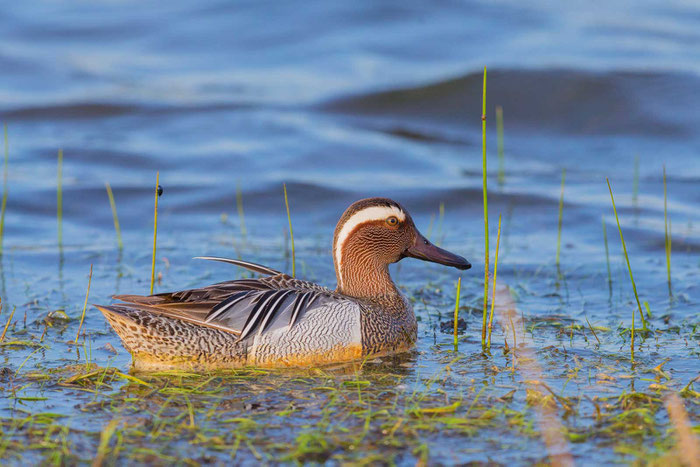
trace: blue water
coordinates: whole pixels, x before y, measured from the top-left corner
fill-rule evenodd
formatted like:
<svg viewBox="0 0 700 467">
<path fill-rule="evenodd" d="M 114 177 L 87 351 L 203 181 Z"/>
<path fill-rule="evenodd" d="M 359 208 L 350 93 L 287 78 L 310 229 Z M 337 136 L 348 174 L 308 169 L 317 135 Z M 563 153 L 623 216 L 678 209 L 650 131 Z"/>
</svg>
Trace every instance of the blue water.
<svg viewBox="0 0 700 467">
<path fill-rule="evenodd" d="M 46 314 L 62 308 L 74 321 L 47 330 L 48 349 L 1 349 L 2 365 L 11 369 L 58 366 L 77 360 L 64 343 L 74 338 L 84 299 L 90 263 L 94 266 L 89 302 L 105 304 L 113 293 L 147 293 L 150 279 L 153 191 L 157 171 L 164 190 L 160 203 L 156 291 L 174 290 L 235 277 L 236 270 L 190 260 L 201 254 L 238 256 L 289 271 L 282 183 L 288 186 L 299 267 L 303 276 L 334 287 L 330 246 L 335 222 L 351 201 L 370 196 L 389 196 L 406 205 L 421 230 L 470 260 L 475 268 L 463 274 L 463 304 L 481 306 L 484 235 L 481 190 L 481 92 L 483 67 L 488 66 L 487 115 L 492 256 L 499 213 L 504 217 L 498 282 L 516 291 L 518 307 L 529 320 L 554 316 L 608 327 L 629 326 L 634 302 L 605 179 L 610 177 L 639 293 L 651 306 L 653 327 L 681 326 L 682 333 L 642 342 L 637 356 L 650 368 L 669 357 L 676 388 L 698 375 L 700 239 L 700 4 L 681 1 L 581 4 L 542 2 L 237 2 L 9 2 L 0 8 L 0 120 L 9 126 L 9 173 L 2 264 L 2 321 L 17 307 L 10 336 L 24 329 L 39 337 Z M 408 259 L 393 269 L 396 280 L 410 294 L 436 288 L 418 308 L 420 342 L 408 374 L 414 379 L 441 366 L 432 344 L 451 341 L 430 316 L 448 320 L 458 272 Z M 98 312 L 90 308 L 84 325 L 95 363 L 128 369 L 130 358 Z M 672 234 L 672 298 L 666 283 L 662 166 L 668 175 L 668 208 Z M 604 352 L 606 360 L 628 355 L 628 345 L 614 331 L 597 351 L 586 340 L 575 346 L 580 352 Z M 57 151 L 63 149 L 63 244 L 58 244 L 56 211 Z M 499 183 L 494 108 L 504 107 L 504 183 Z M 566 169 L 560 271 L 554 266 L 561 170 Z M 464 354 L 479 355 L 480 314 L 468 315 Z M 113 188 L 125 246 L 119 253 L 104 183 Z M 541 346 L 570 340 L 544 328 L 532 338 Z M 613 281 L 608 288 L 602 222 L 607 226 Z M 241 191 L 248 235 L 243 239 L 236 207 L 236 189 Z M 52 398 L 48 404 L 71 415 L 73 425 L 85 422 L 82 415 Z M 468 455 L 435 459 L 448 463 L 487 459 Z M 574 449 L 578 460 L 590 460 L 587 444 Z M 446 206 L 443 224 L 438 228 L 439 204 Z M 635 196 L 635 159 L 639 166 L 638 190 Z M 108 342 L 120 351 L 116 356 L 103 347 Z M 515 461 L 511 450 L 500 461 Z M 609 451 L 607 461 L 622 460 Z M 567 391 L 586 391 L 571 384 Z"/>
</svg>

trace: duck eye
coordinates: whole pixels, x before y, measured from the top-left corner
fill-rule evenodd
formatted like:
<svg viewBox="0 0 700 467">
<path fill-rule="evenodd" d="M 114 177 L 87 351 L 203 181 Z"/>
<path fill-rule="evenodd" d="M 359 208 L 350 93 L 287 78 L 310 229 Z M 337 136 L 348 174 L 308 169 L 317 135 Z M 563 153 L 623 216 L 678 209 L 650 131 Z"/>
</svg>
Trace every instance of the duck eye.
<svg viewBox="0 0 700 467">
<path fill-rule="evenodd" d="M 387 224 L 391 226 L 395 226 L 397 225 L 399 221 L 398 221 L 397 217 L 393 216 L 386 218 L 386 220 Z"/>
</svg>

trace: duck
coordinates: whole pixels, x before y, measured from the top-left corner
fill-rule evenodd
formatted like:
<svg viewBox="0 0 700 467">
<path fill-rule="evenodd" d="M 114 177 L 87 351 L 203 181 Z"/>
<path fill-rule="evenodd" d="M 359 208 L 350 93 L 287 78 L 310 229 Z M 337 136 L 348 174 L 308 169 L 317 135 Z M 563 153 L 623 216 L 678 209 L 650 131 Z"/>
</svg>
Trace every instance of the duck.
<svg viewBox="0 0 700 467">
<path fill-rule="evenodd" d="M 252 262 L 209 256 L 198 258 L 228 263 L 248 270 L 257 276 L 218 283 L 200 288 L 150 295 L 115 295 L 117 302 L 110 305 L 94 305 L 101 311 L 132 357 L 132 368 L 139 371 L 184 370 L 205 371 L 253 366 L 267 368 L 298 367 L 314 367 L 385 356 L 410 350 L 417 340 L 417 322 L 410 302 L 403 296 L 390 276 L 388 265 L 404 258 L 414 258 L 464 270 L 472 266 L 466 259 L 433 244 L 419 232 L 407 210 L 392 199 L 375 197 L 356 201 L 345 210 L 335 228 L 332 253 L 338 287 L 331 289 Z"/>
</svg>

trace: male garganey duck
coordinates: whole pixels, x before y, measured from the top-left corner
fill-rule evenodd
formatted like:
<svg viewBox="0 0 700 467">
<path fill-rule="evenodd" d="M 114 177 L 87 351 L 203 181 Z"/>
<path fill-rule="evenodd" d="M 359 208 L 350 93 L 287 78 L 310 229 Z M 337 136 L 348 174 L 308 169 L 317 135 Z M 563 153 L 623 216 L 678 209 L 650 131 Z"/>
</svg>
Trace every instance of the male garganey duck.
<svg viewBox="0 0 700 467">
<path fill-rule="evenodd" d="M 172 368 L 205 369 L 240 367 L 250 365 L 268 367 L 309 366 L 343 362 L 370 356 L 379 356 L 411 349 L 417 337 L 416 319 L 410 304 L 400 293 L 390 277 L 388 265 L 408 256 L 465 270 L 472 265 L 465 259 L 433 245 L 418 231 L 407 211 L 397 202 L 384 198 L 370 198 L 355 202 L 344 212 L 335 229 L 333 245 L 333 256 L 338 285 L 335 291 L 250 262 L 212 257 L 203 258 L 222 261 L 246 268 L 265 277 L 229 281 L 197 289 L 146 296 L 124 295 L 113 297 L 124 302 L 106 306 L 98 306 L 132 355 L 135 369 L 148 370 Z"/>
</svg>

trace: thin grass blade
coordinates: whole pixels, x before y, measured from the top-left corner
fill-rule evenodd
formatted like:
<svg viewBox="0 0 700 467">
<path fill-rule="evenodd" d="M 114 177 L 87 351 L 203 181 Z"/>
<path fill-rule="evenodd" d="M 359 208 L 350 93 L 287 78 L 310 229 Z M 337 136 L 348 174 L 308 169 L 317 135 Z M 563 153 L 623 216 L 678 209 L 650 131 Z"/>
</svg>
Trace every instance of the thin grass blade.
<svg viewBox="0 0 700 467">
<path fill-rule="evenodd" d="M 493 288 L 492 293 L 491 306 L 488 327 L 488 343 L 487 345 L 490 350 L 491 344 L 491 339 L 494 310 L 496 294 L 496 285 L 497 275 L 498 261 L 500 241 L 501 225 L 501 215 L 499 215 L 498 229 L 496 250 L 495 254 L 494 271 Z"/>
<path fill-rule="evenodd" d="M 158 200 L 160 193 L 159 176 L 159 172 L 157 172 L 156 181 L 155 195 L 154 206 L 154 230 L 153 237 L 152 260 L 152 265 L 150 287 L 150 293 L 152 296 L 153 293 L 155 277 L 156 247 L 157 241 L 157 232 L 158 210 Z"/>
<path fill-rule="evenodd" d="M 482 182 L 483 200 L 485 243 L 484 283 L 483 309 L 482 326 L 482 349 L 485 349 L 486 343 L 486 334 L 489 286 L 489 238 L 488 215 L 487 184 L 487 164 L 486 141 L 486 96 L 487 68 L 484 66 L 483 81 L 482 108 L 482 113 L 481 117 L 482 123 Z"/>
<path fill-rule="evenodd" d="M 105 185 L 108 196 L 113 217 L 113 220 L 117 238 L 118 247 L 121 251 L 123 249 L 123 245 L 120 227 L 119 221 L 117 213 L 116 205 L 111 187 L 109 183 L 105 181 Z"/>
<path fill-rule="evenodd" d="M 646 322 L 643 313 L 641 304 L 634 279 L 624 238 L 619 221 L 618 213 L 617 213 L 614 199 L 609 179 L 606 177 L 607 182 L 611 198 L 613 208 L 618 228 L 625 258 L 628 269 L 633 290 L 644 329 L 646 332 Z M 635 334 L 634 323 L 635 315 L 633 311 L 632 317 L 631 340 L 631 354 L 632 362 L 634 362 L 634 332 Z"/>
<path fill-rule="evenodd" d="M 86 294 L 84 305 L 81 316 L 79 327 L 74 343 L 77 344 L 83 324 L 86 312 L 91 283 L 91 281 L 93 270 L 93 265 L 91 264 L 90 268 L 88 284 Z"/>
<path fill-rule="evenodd" d="M 461 276 L 459 276 L 457 284 L 456 299 L 454 313 L 454 326 L 453 330 L 454 336 L 454 350 L 457 351 L 458 349 L 458 327 L 459 307 L 461 288 Z"/>
<path fill-rule="evenodd" d="M 291 218 L 287 193 L 286 184 L 283 184 L 284 196 L 287 215 L 288 219 L 290 238 L 291 242 L 292 258 L 292 277 L 295 277 L 295 249 Z"/>
</svg>

